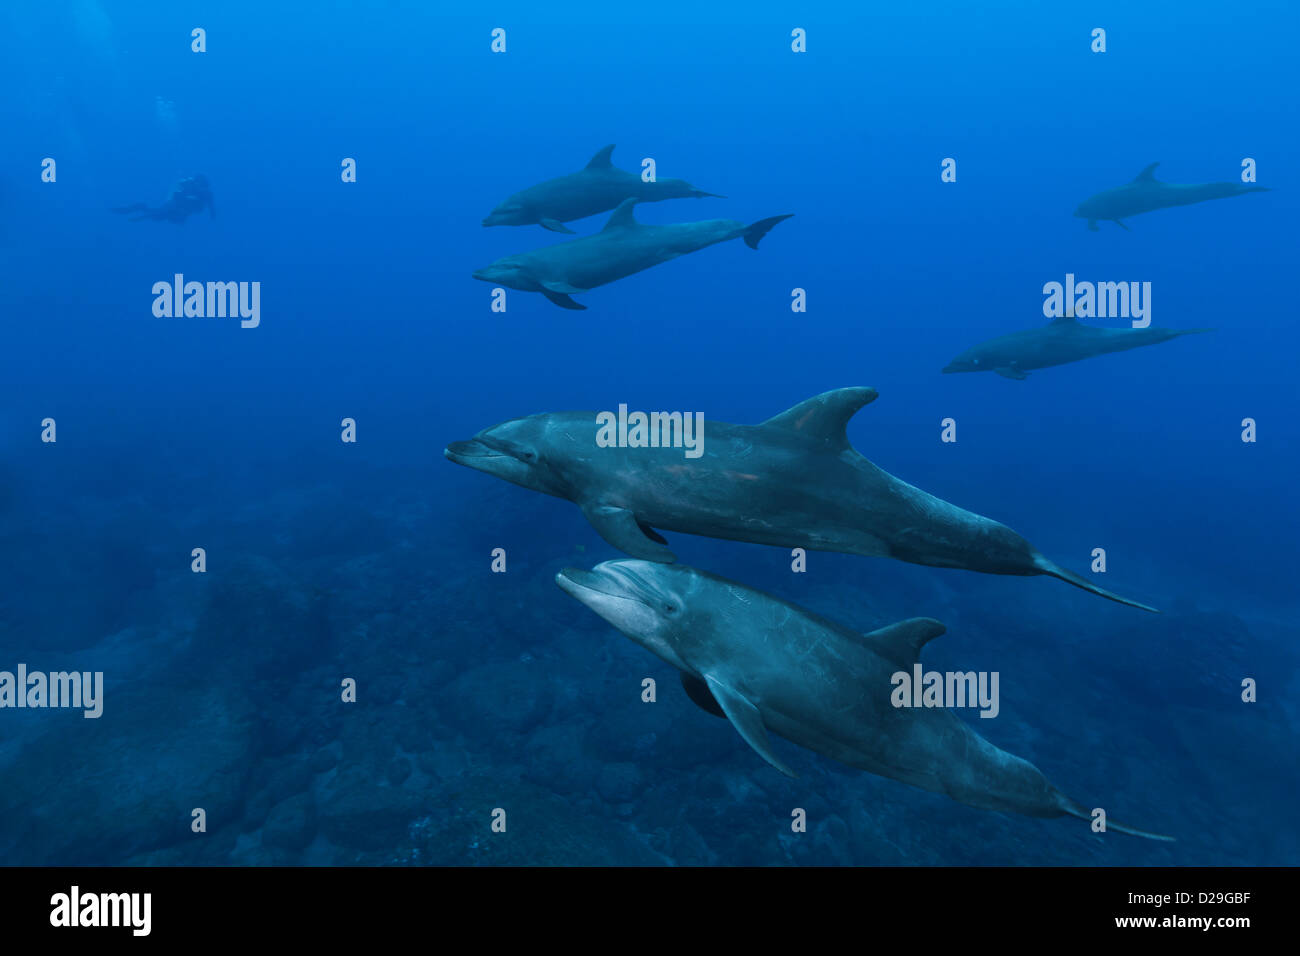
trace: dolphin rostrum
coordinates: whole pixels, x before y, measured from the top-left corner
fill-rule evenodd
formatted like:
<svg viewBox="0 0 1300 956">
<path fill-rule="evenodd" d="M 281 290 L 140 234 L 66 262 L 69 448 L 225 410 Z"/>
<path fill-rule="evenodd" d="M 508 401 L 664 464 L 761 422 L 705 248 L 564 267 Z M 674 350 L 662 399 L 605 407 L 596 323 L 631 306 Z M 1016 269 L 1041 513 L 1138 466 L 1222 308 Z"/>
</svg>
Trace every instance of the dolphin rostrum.
<svg viewBox="0 0 1300 956">
<path fill-rule="evenodd" d="M 566 568 L 555 577 L 558 585 L 627 636 L 679 670 L 687 694 L 699 706 L 726 719 L 764 760 L 786 775 L 796 776 L 771 746 L 767 731 L 839 762 L 984 809 L 1042 817 L 1072 816 L 1092 820 L 1089 810 L 1057 790 L 1033 764 L 991 745 L 945 706 L 897 706 L 894 674 L 912 672 L 925 643 L 946 631 L 940 621 L 915 617 L 863 635 L 773 596 L 690 567 L 623 559 L 605 562 L 588 571 Z M 1172 839 L 1108 821 L 1107 829 L 1160 840 Z"/>
<path fill-rule="evenodd" d="M 1097 221 L 1112 221 L 1124 228 L 1129 229 L 1122 220 L 1127 217 L 1160 209 L 1196 203 L 1208 200 L 1238 196 L 1246 193 L 1270 191 L 1269 188 L 1243 183 L 1226 182 L 1199 184 L 1173 184 L 1156 181 L 1153 171 L 1160 163 L 1152 163 L 1142 170 L 1132 182 L 1098 193 L 1081 203 L 1075 211 L 1073 216 L 1087 219 L 1089 231 L 1098 231 Z"/>
<path fill-rule="evenodd" d="M 696 439 L 697 458 L 684 457 L 680 441 L 672 440 L 672 414 L 655 413 L 649 447 L 605 446 L 599 441 L 597 412 L 538 414 L 510 420 L 447 446 L 443 454 L 452 461 L 540 492 L 573 501 L 607 543 L 634 557 L 671 564 L 676 557 L 654 528 L 773 546 L 890 557 L 917 564 L 1013 575 L 1049 575 L 1111 600 L 1150 611 L 1156 609 L 1109 592 L 1047 559 L 1011 528 L 933 496 L 883 471 L 851 447 L 845 430 L 850 417 L 878 396 L 872 387 L 833 389 L 803 402 L 757 426 L 704 421 Z"/>
<path fill-rule="evenodd" d="M 698 189 L 682 179 L 662 179 L 646 182 L 637 174 L 614 167 L 610 159 L 615 146 L 611 144 L 598 151 L 583 170 L 542 182 L 512 195 L 494 209 L 483 221 L 483 226 L 539 224 L 550 231 L 572 233 L 563 223 L 615 209 L 624 199 L 633 198 L 644 203 L 676 198 L 703 197 L 726 198 Z"/>
<path fill-rule="evenodd" d="M 1158 328 L 1105 328 L 1084 325 L 1068 314 L 1055 319 L 1047 325 L 1004 335 L 986 341 L 963 352 L 941 370 L 945 373 L 991 371 L 1014 380 L 1025 380 L 1030 370 L 1064 364 L 1108 353 L 1161 343 L 1183 335 L 1214 331 L 1207 328 L 1178 330 Z"/>
<path fill-rule="evenodd" d="M 774 226 L 790 215 L 766 218 L 748 226 L 734 220 L 712 220 L 664 225 L 639 224 L 632 213 L 637 199 L 626 199 L 619 205 L 600 233 L 501 259 L 472 274 L 474 278 L 523 291 L 538 291 L 553 303 L 567 309 L 581 310 L 587 308 L 569 297 L 714 244 L 741 237 L 750 248 L 757 249 L 759 241 Z"/>
</svg>

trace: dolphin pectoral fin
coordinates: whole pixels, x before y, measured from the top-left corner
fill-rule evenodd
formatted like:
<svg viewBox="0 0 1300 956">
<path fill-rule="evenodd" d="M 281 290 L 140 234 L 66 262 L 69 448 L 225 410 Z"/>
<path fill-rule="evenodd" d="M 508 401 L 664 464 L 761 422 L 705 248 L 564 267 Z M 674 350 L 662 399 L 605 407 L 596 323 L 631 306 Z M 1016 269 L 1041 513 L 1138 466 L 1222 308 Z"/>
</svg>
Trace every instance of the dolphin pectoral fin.
<svg viewBox="0 0 1300 956">
<path fill-rule="evenodd" d="M 1126 231 L 1132 231 L 1122 220 L 1116 219 L 1115 218 L 1114 222 Z"/>
<path fill-rule="evenodd" d="M 690 700 L 703 710 L 715 716 L 726 719 L 726 714 L 718 704 L 706 682 L 684 671 L 680 675 L 682 686 Z"/>
<path fill-rule="evenodd" d="M 591 504 L 582 506 L 583 513 L 594 528 L 607 543 L 633 557 L 659 563 L 672 563 L 677 559 L 659 535 L 659 541 L 652 540 L 631 510 L 611 505 Z"/>
<path fill-rule="evenodd" d="M 769 427 L 787 429 L 836 446 L 849 446 L 846 431 L 847 423 L 861 408 L 878 398 L 878 391 L 869 387 L 849 387 L 826 392 L 805 400 L 762 423 L 762 427 Z"/>
<path fill-rule="evenodd" d="M 642 533 L 651 540 L 660 544 L 667 545 L 667 540 L 658 531 L 642 522 L 638 521 L 637 524 Z"/>
<path fill-rule="evenodd" d="M 569 295 L 553 291 L 544 287 L 540 291 L 545 297 L 554 304 L 563 308 L 571 310 L 586 310 L 587 306 L 581 304 L 572 299 Z"/>
<path fill-rule="evenodd" d="M 707 673 L 704 677 L 708 689 L 729 720 L 743 738 L 763 759 L 780 772 L 790 777 L 797 777 L 795 773 L 774 754 L 758 708 L 737 691 Z"/>
<path fill-rule="evenodd" d="M 552 218 L 544 218 L 539 220 L 539 224 L 546 229 L 554 232 L 568 234 L 576 234 L 570 229 L 562 223 Z"/>
<path fill-rule="evenodd" d="M 1028 374 L 1019 369 L 1012 367 L 998 367 L 993 370 L 999 375 L 1006 378 L 1019 381 L 1025 380 L 1028 376 Z"/>
<path fill-rule="evenodd" d="M 572 310 L 584 310 L 588 307 L 573 300 L 570 296 L 588 291 L 574 286 L 570 284 L 557 281 L 542 281 L 540 290 L 547 299 L 560 307 Z"/>
</svg>

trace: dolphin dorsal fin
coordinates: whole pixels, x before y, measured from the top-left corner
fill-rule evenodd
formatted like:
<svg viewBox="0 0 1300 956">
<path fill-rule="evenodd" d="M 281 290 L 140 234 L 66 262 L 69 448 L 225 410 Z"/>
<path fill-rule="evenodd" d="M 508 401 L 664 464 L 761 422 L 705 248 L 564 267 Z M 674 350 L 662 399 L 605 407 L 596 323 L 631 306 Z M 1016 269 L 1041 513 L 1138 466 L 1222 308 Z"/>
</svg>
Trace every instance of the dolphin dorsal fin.
<svg viewBox="0 0 1300 956">
<path fill-rule="evenodd" d="M 1049 322 L 1049 326 L 1061 324 L 1078 324 L 1078 319 L 1074 312 L 1073 303 L 1066 303 L 1064 313 Z"/>
<path fill-rule="evenodd" d="M 926 643 L 946 632 L 946 625 L 934 619 L 921 617 L 904 620 L 868 633 L 864 637 L 865 643 L 883 656 L 904 665 L 918 661 L 921 650 Z"/>
<path fill-rule="evenodd" d="M 1161 163 L 1157 162 L 1147 166 L 1135 177 L 1134 182 L 1157 182 L 1154 175 L 1154 170 Z"/>
<path fill-rule="evenodd" d="M 611 144 L 604 147 L 595 154 L 585 167 L 587 169 L 600 169 L 612 167 L 611 156 L 616 144 Z"/>
<path fill-rule="evenodd" d="M 762 427 L 774 427 L 796 432 L 818 440 L 837 445 L 848 445 L 846 427 L 849 420 L 863 407 L 876 399 L 879 393 L 872 387 L 849 387 L 826 392 L 803 401 L 764 422 Z"/>
<path fill-rule="evenodd" d="M 639 224 L 632 213 L 637 202 L 637 198 L 627 198 L 615 210 L 603 228 L 601 232 L 627 228 L 636 228 Z"/>
</svg>

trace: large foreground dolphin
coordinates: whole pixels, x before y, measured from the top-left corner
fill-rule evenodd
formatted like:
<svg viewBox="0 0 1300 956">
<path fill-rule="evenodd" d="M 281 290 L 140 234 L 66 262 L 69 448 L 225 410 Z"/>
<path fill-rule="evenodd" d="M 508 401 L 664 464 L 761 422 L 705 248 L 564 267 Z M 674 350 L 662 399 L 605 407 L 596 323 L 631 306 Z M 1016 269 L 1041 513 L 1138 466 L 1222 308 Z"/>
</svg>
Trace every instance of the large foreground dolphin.
<svg viewBox="0 0 1300 956">
<path fill-rule="evenodd" d="M 1153 171 L 1160 163 L 1151 163 L 1130 183 L 1098 193 L 1081 203 L 1075 211 L 1073 216 L 1087 219 L 1089 230 L 1098 231 L 1097 222 L 1103 220 L 1112 221 L 1128 230 L 1122 220 L 1127 217 L 1160 209 L 1196 203 L 1208 200 L 1232 197 L 1254 192 L 1270 191 L 1269 188 L 1249 184 L 1228 182 L 1197 184 L 1173 184 L 1156 181 Z"/>
<path fill-rule="evenodd" d="M 929 791 L 941 793 L 972 807 L 1043 817 L 1070 815 L 1090 821 L 1090 810 L 1060 793 L 1031 763 L 992 746 L 946 707 L 895 707 L 895 673 L 912 673 L 924 644 L 946 630 L 939 621 L 917 617 L 863 635 L 763 592 L 686 566 L 619 560 L 605 562 L 588 571 L 566 568 L 557 575 L 556 584 L 636 642 L 679 670 L 687 694 L 701 707 L 726 718 L 761 757 L 783 774 L 796 775 L 772 750 L 767 731 L 839 762 Z M 1107 829 L 1160 840 L 1171 839 L 1108 821 Z"/>
<path fill-rule="evenodd" d="M 698 189 L 682 179 L 662 179 L 646 183 L 639 175 L 614 167 L 610 161 L 615 145 L 608 145 L 599 151 L 583 170 L 540 183 L 512 195 L 494 209 L 483 221 L 483 226 L 539 224 L 554 232 L 573 233 L 563 223 L 614 209 L 626 199 L 633 198 L 644 203 L 676 198 L 703 197 L 726 198 Z"/>
<path fill-rule="evenodd" d="M 673 438 L 670 418 L 651 425 L 654 447 L 601 447 L 596 411 L 539 414 L 507 421 L 445 448 L 447 459 L 540 492 L 574 501 L 605 541 L 631 556 L 670 564 L 676 558 L 655 528 L 753 543 L 893 558 L 918 564 L 1014 575 L 1050 575 L 1110 600 L 1151 611 L 1156 609 L 1112 593 L 1051 562 L 1012 529 L 923 492 L 876 467 L 850 446 L 845 429 L 852 415 L 877 397 L 876 389 L 863 387 L 832 390 L 807 400 L 757 426 L 704 421 L 695 442 L 700 457 L 688 458 Z"/>
<path fill-rule="evenodd" d="M 632 211 L 637 200 L 629 198 L 620 204 L 600 233 L 518 255 L 508 256 L 472 274 L 474 278 L 523 291 L 536 291 L 563 308 L 579 310 L 587 308 L 569 297 L 717 243 L 741 237 L 750 248 L 757 249 L 759 242 L 770 229 L 790 215 L 771 217 L 747 226 L 735 220 L 713 220 L 665 225 L 647 225 L 637 222 Z"/>
<path fill-rule="evenodd" d="M 1030 370 L 1064 364 L 1108 353 L 1161 343 L 1183 335 L 1212 331 L 1206 328 L 1180 330 L 1157 328 L 1104 328 L 1083 325 L 1073 316 L 1062 316 L 1044 326 L 996 337 L 966 350 L 941 370 L 945 373 L 991 371 L 1014 380 L 1025 380 Z"/>
</svg>

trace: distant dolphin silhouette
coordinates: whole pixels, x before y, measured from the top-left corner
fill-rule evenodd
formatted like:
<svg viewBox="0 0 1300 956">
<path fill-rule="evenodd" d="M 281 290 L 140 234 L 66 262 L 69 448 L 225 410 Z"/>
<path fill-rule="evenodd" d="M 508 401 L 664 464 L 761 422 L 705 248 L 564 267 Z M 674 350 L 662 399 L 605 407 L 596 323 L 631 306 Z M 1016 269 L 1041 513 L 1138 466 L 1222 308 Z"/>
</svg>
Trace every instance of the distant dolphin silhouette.
<svg viewBox="0 0 1300 956">
<path fill-rule="evenodd" d="M 1071 316 L 1062 316 L 1046 325 L 993 338 L 964 351 L 943 369 L 944 373 L 991 371 L 1012 380 L 1025 380 L 1031 370 L 1069 363 L 1104 354 L 1161 343 L 1183 335 L 1214 331 L 1206 328 L 1180 330 L 1156 328 L 1105 328 L 1083 325 Z"/>
<path fill-rule="evenodd" d="M 1087 219 L 1089 231 L 1098 231 L 1097 222 L 1101 220 L 1113 221 L 1125 229 L 1129 229 L 1122 220 L 1127 217 L 1160 209 L 1196 203 L 1208 200 L 1238 196 L 1246 193 L 1270 191 L 1270 188 L 1242 183 L 1173 184 L 1157 181 L 1153 173 L 1159 162 L 1149 165 L 1130 183 L 1098 193 L 1081 203 L 1075 211 L 1073 216 Z"/>
<path fill-rule="evenodd" d="M 909 619 L 863 635 L 768 594 L 690 567 L 624 559 L 605 562 L 588 571 L 566 568 L 556 576 L 557 585 L 636 642 L 679 670 L 687 695 L 703 709 L 728 719 L 741 736 L 767 763 L 788 776 L 796 776 L 771 747 L 768 731 L 833 760 L 980 808 L 1047 818 L 1069 815 L 1092 821 L 1090 810 L 1059 792 L 1033 764 L 991 745 L 952 711 L 941 706 L 896 706 L 894 674 L 913 672 L 924 644 L 946 631 L 941 622 L 926 618 Z M 1168 842 L 1169 838 L 1108 821 L 1106 829 Z"/>
<path fill-rule="evenodd" d="M 712 220 L 664 225 L 645 225 L 636 221 L 633 212 L 637 199 L 626 199 L 619 205 L 600 233 L 517 255 L 507 256 L 472 274 L 474 278 L 523 291 L 541 292 L 549 301 L 566 309 L 581 310 L 587 308 L 570 297 L 717 243 L 741 237 L 750 248 L 757 249 L 759 242 L 771 228 L 791 215 L 771 217 L 747 226 L 735 220 Z"/>
<path fill-rule="evenodd" d="M 450 460 L 531 489 L 573 501 L 606 542 L 634 557 L 671 564 L 676 557 L 654 528 L 753 543 L 892 558 L 918 564 L 1012 575 L 1050 575 L 1110 600 L 1151 611 L 1155 609 L 1103 589 L 1048 560 L 1011 528 L 923 492 L 878 468 L 851 447 L 844 429 L 855 412 L 878 397 L 875 388 L 842 388 L 810 398 L 757 426 L 704 421 L 697 459 L 685 459 L 682 449 L 656 436 L 657 447 L 600 447 L 596 412 L 566 412 L 518 418 L 486 429 L 470 440 L 450 443 L 443 453 Z"/>
<path fill-rule="evenodd" d="M 698 189 L 682 179 L 662 179 L 646 182 L 637 174 L 614 167 L 610 159 L 615 146 L 611 144 L 600 150 L 583 170 L 540 183 L 512 195 L 494 209 L 483 221 L 483 226 L 539 224 L 552 231 L 570 234 L 574 231 L 564 226 L 564 222 L 580 219 L 617 208 L 625 199 L 632 198 L 642 202 L 652 202 L 676 198 L 705 197 L 726 198 Z"/>
</svg>

